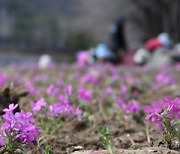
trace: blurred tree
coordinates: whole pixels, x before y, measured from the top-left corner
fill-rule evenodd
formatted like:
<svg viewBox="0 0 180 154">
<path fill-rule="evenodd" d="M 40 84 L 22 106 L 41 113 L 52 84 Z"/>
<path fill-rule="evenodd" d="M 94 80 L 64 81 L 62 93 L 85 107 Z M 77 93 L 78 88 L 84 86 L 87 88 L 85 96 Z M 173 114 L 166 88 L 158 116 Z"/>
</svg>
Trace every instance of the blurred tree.
<svg viewBox="0 0 180 154">
<path fill-rule="evenodd" d="M 164 32 L 168 32 L 172 38 L 174 42 L 179 42 L 180 40 L 180 29 L 179 31 L 180 23 L 180 0 L 132 0 L 132 3 L 134 3 L 138 9 L 139 13 L 135 14 L 131 14 L 131 19 L 141 27 L 143 28 L 145 34 L 145 39 L 149 39 L 148 38 L 157 36 L 159 33 Z"/>
<path fill-rule="evenodd" d="M 32 1 L 26 0 L 8 0 L 3 3 L 6 7 L 6 8 L 11 15 L 14 16 L 14 24 L 12 32 L 12 36 L 11 36 L 15 43 L 16 43 L 21 46 L 33 45 L 46 47 L 49 48 L 55 48 L 58 46 L 58 42 L 60 37 L 60 28 L 59 24 L 57 20 L 57 16 L 47 9 L 48 5 L 51 1 L 45 1 L 48 2 L 45 6 L 41 5 L 43 1 L 30 0 Z"/>
<path fill-rule="evenodd" d="M 10 13 L 14 16 L 15 20 L 14 27 L 12 31 L 12 37 L 16 43 L 20 43 L 20 45 L 26 45 L 30 43 L 32 39 L 32 31 L 34 27 L 34 19 L 35 13 L 32 8 L 32 2 L 31 2 L 27 0 L 13 0 L 9 1 L 6 1 L 6 7 L 9 13 Z"/>
<path fill-rule="evenodd" d="M 94 43 L 94 39 L 88 32 L 80 31 L 79 32 L 75 32 L 70 34 L 69 35 L 66 41 L 66 45 L 68 49 L 69 48 L 71 50 L 86 50 L 94 45 L 95 41 Z"/>
<path fill-rule="evenodd" d="M 57 21 L 55 16 L 49 12 L 45 11 L 41 11 L 35 18 L 35 23 L 34 38 L 36 39 L 33 39 L 39 43 L 44 44 L 44 46 L 53 48 L 57 48 L 60 38 L 61 31 L 60 26 L 58 21 Z"/>
</svg>

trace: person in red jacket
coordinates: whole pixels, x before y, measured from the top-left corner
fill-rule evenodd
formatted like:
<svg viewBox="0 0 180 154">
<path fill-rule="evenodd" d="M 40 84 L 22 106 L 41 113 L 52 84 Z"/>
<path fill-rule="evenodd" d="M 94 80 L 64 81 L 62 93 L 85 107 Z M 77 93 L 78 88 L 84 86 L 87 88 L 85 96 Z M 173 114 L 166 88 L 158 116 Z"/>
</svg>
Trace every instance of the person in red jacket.
<svg viewBox="0 0 180 154">
<path fill-rule="evenodd" d="M 151 52 L 157 49 L 158 48 L 163 46 L 163 45 L 158 38 L 153 38 L 149 40 L 145 43 L 145 48 Z"/>
<path fill-rule="evenodd" d="M 151 52 L 157 49 L 157 48 L 161 48 L 161 47 L 163 48 L 170 49 L 172 45 L 171 39 L 170 38 L 168 34 L 168 33 L 163 32 L 165 33 L 161 33 L 155 38 L 149 39 L 145 44 L 145 48 Z"/>
</svg>

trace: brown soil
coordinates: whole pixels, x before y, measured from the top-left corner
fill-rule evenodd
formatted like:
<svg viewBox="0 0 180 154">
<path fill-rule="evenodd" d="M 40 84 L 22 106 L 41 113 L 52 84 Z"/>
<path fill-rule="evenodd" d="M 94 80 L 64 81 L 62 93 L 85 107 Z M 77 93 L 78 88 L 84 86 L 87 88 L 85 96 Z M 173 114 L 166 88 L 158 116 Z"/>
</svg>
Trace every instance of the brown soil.
<svg viewBox="0 0 180 154">
<path fill-rule="evenodd" d="M 117 111 L 113 104 L 107 100 L 106 102 L 102 102 L 97 94 L 94 98 L 91 105 L 91 111 L 85 110 L 85 112 L 87 115 L 87 119 L 83 120 L 82 122 L 78 122 L 76 118 L 64 118 L 60 123 L 61 127 L 56 134 L 49 135 L 43 132 L 37 144 L 37 148 L 28 154 L 41 154 L 43 149 L 48 145 L 52 146 L 55 154 L 104 154 L 108 153 L 105 147 L 101 141 L 101 138 L 99 132 L 104 125 L 110 130 L 110 140 L 112 141 L 115 154 L 150 154 L 154 153 L 161 154 L 176 154 L 180 153 L 179 149 L 175 145 L 173 150 L 170 150 L 164 140 L 162 133 L 156 130 L 155 126 L 148 122 L 141 123 L 144 118 L 144 113 L 140 113 L 137 115 L 128 115 L 123 112 Z M 149 90 L 142 94 L 138 96 L 137 100 L 141 102 L 142 107 L 150 103 L 155 100 L 161 99 L 167 95 L 174 97 L 178 95 L 177 90 L 178 92 L 180 86 L 176 85 L 172 85 L 167 88 L 161 88 L 155 91 Z M 29 96 L 27 99 L 23 98 L 20 103 L 21 108 L 27 109 L 28 105 L 26 105 L 31 99 Z"/>
</svg>

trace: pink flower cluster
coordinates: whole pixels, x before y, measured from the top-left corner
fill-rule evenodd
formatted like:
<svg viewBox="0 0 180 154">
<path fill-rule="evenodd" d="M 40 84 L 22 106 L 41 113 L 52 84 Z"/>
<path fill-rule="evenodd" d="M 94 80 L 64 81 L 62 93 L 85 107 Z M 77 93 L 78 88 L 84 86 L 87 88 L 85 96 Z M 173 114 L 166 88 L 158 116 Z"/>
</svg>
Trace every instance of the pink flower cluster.
<svg viewBox="0 0 180 154">
<path fill-rule="evenodd" d="M 122 95 L 127 93 L 129 88 L 128 87 L 127 85 L 123 84 L 121 87 L 120 94 Z"/>
<path fill-rule="evenodd" d="M 106 94 L 112 94 L 114 92 L 114 88 L 109 86 L 109 87 L 106 88 L 105 91 Z"/>
<path fill-rule="evenodd" d="M 43 106 L 44 107 L 46 111 L 45 115 L 43 113 L 43 116 L 56 116 L 62 115 L 70 117 L 77 116 L 77 118 L 80 122 L 82 118 L 82 111 L 77 107 L 71 104 L 70 100 L 69 99 L 69 98 L 62 96 L 64 95 L 59 95 L 59 101 L 56 103 L 49 106 L 47 105 L 46 101 L 42 98 L 36 102 L 31 102 L 30 104 L 33 112 L 37 117 L 38 115 L 38 111 L 42 110 Z M 72 87 L 70 86 L 68 86 L 69 90 L 68 89 L 69 93 L 71 93 Z"/>
<path fill-rule="evenodd" d="M 89 103 L 91 101 L 92 97 L 92 93 L 87 89 L 83 87 L 79 89 L 78 92 L 78 98 L 81 100 Z"/>
<path fill-rule="evenodd" d="M 160 73 L 156 75 L 156 81 L 158 84 L 167 85 L 173 84 L 175 81 L 174 76 L 173 75 L 168 73 L 160 72 Z"/>
<path fill-rule="evenodd" d="M 120 100 L 119 99 L 116 103 L 118 107 L 122 109 L 127 113 L 132 113 L 141 111 L 140 103 L 136 101 L 135 101 L 128 103 L 123 102 L 125 101 Z"/>
<path fill-rule="evenodd" d="M 101 93 L 100 91 L 99 95 L 101 98 L 102 99 L 106 99 L 111 97 L 112 95 L 113 97 L 114 91 L 115 91 L 113 87 L 109 86 L 107 88 L 106 86 L 106 90 L 105 88 Z"/>
<path fill-rule="evenodd" d="M 93 74 L 88 73 L 86 74 L 80 78 L 80 83 L 86 84 L 84 83 L 90 83 L 95 85 L 98 84 L 99 80 L 98 79 L 98 75 L 95 75 Z"/>
<path fill-rule="evenodd" d="M 57 96 L 58 95 L 60 90 L 56 85 L 52 84 L 47 88 L 46 92 L 48 95 Z"/>
<path fill-rule="evenodd" d="M 127 72 L 124 76 L 125 81 L 129 84 L 132 85 L 130 84 L 135 84 L 139 83 L 139 80 L 132 75 L 134 74 L 132 74 L 128 72 L 128 74 Z"/>
<path fill-rule="evenodd" d="M 46 93 L 51 96 L 57 97 L 58 96 L 62 93 L 68 96 L 71 96 L 73 92 L 73 86 L 69 84 L 70 85 L 66 85 L 61 81 L 60 80 L 58 81 L 56 82 L 58 83 L 52 84 L 46 89 Z"/>
<path fill-rule="evenodd" d="M 26 88 L 30 95 L 31 94 L 33 96 L 39 96 L 40 94 L 39 90 L 31 83 L 28 83 L 26 86 Z"/>
<path fill-rule="evenodd" d="M 12 138 L 19 143 L 26 144 L 30 146 L 32 146 L 37 139 L 38 139 L 40 132 L 39 128 L 33 124 L 35 121 L 33 117 L 32 119 L 32 114 L 31 112 L 27 112 L 27 113 L 22 110 L 21 111 L 14 114 L 13 112 L 17 107 L 18 105 L 11 104 L 8 106 L 10 107 L 3 110 L 6 113 L 2 116 L 5 120 L 6 121 L 2 124 L 1 129 L 3 136 L 1 134 L 0 139 L 0 145 L 2 146 L 6 144 L 5 142 L 6 138 Z"/>
<path fill-rule="evenodd" d="M 66 98 L 62 96 L 61 95 L 59 102 L 58 102 L 54 104 L 49 106 L 50 114 L 52 116 L 64 115 L 70 117 L 77 116 L 78 120 L 81 121 L 82 117 L 82 111 L 77 107 L 71 104 L 71 102 Z"/>
<path fill-rule="evenodd" d="M 144 110 L 144 111 L 149 114 L 144 118 L 147 120 L 151 120 L 153 124 L 155 124 L 159 130 L 160 130 L 164 129 L 164 125 L 166 121 L 164 120 L 169 119 L 173 122 L 174 119 L 180 119 L 180 98 L 178 98 L 172 99 L 172 98 L 168 96 L 163 99 L 165 100 L 155 101 L 152 104 L 152 106 L 146 106 Z"/>
<path fill-rule="evenodd" d="M 134 84 L 133 86 L 133 84 L 131 85 L 122 84 L 121 87 L 121 88 L 117 96 L 118 97 L 119 97 L 124 101 L 126 102 L 137 97 L 138 97 L 138 96 L 140 93 L 141 92 L 137 85 Z"/>
</svg>

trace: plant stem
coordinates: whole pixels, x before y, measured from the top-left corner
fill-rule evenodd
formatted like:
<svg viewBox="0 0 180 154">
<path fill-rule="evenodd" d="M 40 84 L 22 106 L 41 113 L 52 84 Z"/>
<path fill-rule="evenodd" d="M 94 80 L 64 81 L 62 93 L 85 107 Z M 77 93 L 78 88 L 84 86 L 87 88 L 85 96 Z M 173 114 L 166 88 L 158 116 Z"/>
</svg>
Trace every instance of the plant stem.
<svg viewBox="0 0 180 154">
<path fill-rule="evenodd" d="M 107 148 L 109 152 L 109 154 L 114 154 L 112 148 L 112 146 L 110 145 L 108 145 Z"/>
<path fill-rule="evenodd" d="M 148 143 L 150 143 L 151 142 L 149 132 L 148 126 L 147 123 L 145 127 L 146 129 L 146 135 Z"/>
</svg>

